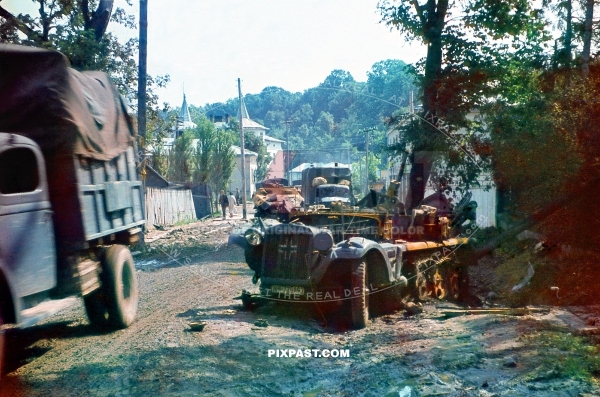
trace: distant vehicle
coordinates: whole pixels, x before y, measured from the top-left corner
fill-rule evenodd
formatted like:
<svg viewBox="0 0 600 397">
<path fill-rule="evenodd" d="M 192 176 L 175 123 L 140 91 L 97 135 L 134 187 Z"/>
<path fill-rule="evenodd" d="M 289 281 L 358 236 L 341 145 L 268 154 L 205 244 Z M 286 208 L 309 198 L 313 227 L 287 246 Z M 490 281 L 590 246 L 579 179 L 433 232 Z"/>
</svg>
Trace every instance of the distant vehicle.
<svg viewBox="0 0 600 397">
<path fill-rule="evenodd" d="M 68 67 L 68 59 L 59 52 L 4 44 L 0 44 L 0 178 L 0 324 L 15 324 L 21 327 L 30 326 L 76 301 L 75 297 L 82 296 L 90 323 L 115 329 L 128 327 L 136 317 L 138 302 L 138 284 L 133 258 L 127 246 L 138 242 L 145 221 L 143 192 L 136 162 L 135 134 L 123 100 L 106 74 L 99 72 L 78 72 Z M 4 335 L 0 333 L 0 368 L 2 363 Z"/>
<path fill-rule="evenodd" d="M 351 169 L 347 166 L 335 162 L 333 167 L 311 167 L 307 168 L 302 171 L 302 194 L 304 198 L 304 205 L 306 206 L 322 204 L 329 209 L 332 202 L 340 202 L 350 205 L 354 205 L 354 198 L 352 194 L 352 186 L 351 182 L 352 174 Z"/>
<path fill-rule="evenodd" d="M 353 198 L 350 187 L 349 185 L 324 184 L 316 187 L 315 198 L 315 204 L 323 204 L 326 208 L 330 208 L 332 203 L 339 203 L 350 204 Z"/>
</svg>

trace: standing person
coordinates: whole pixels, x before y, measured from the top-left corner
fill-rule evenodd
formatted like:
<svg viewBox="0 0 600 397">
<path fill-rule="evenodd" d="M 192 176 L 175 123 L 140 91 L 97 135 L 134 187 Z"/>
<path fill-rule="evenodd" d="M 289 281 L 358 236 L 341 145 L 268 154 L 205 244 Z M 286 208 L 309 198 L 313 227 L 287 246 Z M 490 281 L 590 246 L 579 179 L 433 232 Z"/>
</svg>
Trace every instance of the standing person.
<svg viewBox="0 0 600 397">
<path fill-rule="evenodd" d="M 223 219 L 226 219 L 226 209 L 229 204 L 229 201 L 227 195 L 226 195 L 224 190 L 221 190 L 221 193 L 219 199 L 219 205 L 220 203 L 222 209 L 222 213 Z"/>
<path fill-rule="evenodd" d="M 238 188 L 236 188 L 236 203 L 241 203 L 242 199 L 241 201 L 241 196 L 240 189 Z"/>
<path fill-rule="evenodd" d="M 237 201 L 235 195 L 234 197 L 233 192 L 229 192 L 229 213 L 231 218 L 232 218 L 234 213 L 237 215 L 237 209 L 234 207 L 237 205 Z"/>
</svg>

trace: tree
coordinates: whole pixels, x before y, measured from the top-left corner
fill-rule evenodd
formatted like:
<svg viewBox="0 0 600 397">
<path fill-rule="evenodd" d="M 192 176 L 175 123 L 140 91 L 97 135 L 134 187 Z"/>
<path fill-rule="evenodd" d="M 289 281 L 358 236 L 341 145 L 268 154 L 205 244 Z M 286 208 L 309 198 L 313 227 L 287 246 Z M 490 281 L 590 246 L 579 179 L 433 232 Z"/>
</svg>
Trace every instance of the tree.
<svg viewBox="0 0 600 397">
<path fill-rule="evenodd" d="M 481 164 L 471 153 L 476 140 L 463 138 L 449 139 L 452 132 L 460 128 L 468 128 L 470 124 L 466 118 L 469 111 L 486 103 L 491 97 L 502 95 L 504 68 L 516 59 L 527 64 L 537 60 L 542 52 L 545 38 L 544 23 L 540 16 L 541 11 L 533 9 L 527 0 L 512 0 L 500 2 L 493 0 L 476 0 L 461 2 L 450 2 L 446 0 L 427 0 L 423 2 L 403 0 L 382 0 L 378 6 L 384 23 L 404 34 L 407 40 L 418 40 L 427 46 L 427 56 L 417 67 L 420 78 L 422 110 L 421 117 L 404 124 L 399 119 L 391 119 L 391 125 L 403 132 L 404 140 L 393 148 L 398 154 L 412 147 L 411 162 L 410 206 L 418 206 L 423 198 L 423 193 L 413 181 L 428 180 L 432 162 L 428 161 L 415 167 L 414 153 L 422 151 L 433 152 L 449 151 L 454 160 L 454 170 L 466 166 L 482 170 Z M 466 172 L 472 177 L 476 177 L 477 172 Z"/>
<path fill-rule="evenodd" d="M 209 164 L 210 168 L 209 181 L 215 193 L 225 190 L 229 186 L 236 162 L 235 159 L 235 153 L 232 146 L 234 142 L 234 135 L 232 132 L 225 130 L 219 130 L 215 132 L 217 135 L 213 141 L 213 146 L 209 156 Z"/>
<path fill-rule="evenodd" d="M 83 29 L 84 31 L 93 33 L 93 40 L 99 44 L 106 31 L 112 12 L 114 0 L 99 0 L 95 11 L 90 11 L 90 4 L 89 0 L 74 1 L 76 0 L 49 1 L 37 0 L 40 5 L 39 11 L 40 17 L 33 18 L 28 15 L 22 16 L 23 15 L 15 16 L 1 6 L 0 7 L 0 17 L 6 21 L 4 28 L 8 35 L 12 36 L 16 41 L 18 36 L 15 34 L 17 30 L 26 36 L 26 41 L 34 45 L 42 47 L 47 46 L 52 40 L 54 35 L 59 36 L 64 26 L 56 25 L 56 21 L 72 15 L 74 11 L 78 11 L 83 21 Z M 41 31 L 36 31 L 31 25 L 41 28 Z"/>
<path fill-rule="evenodd" d="M 194 138 L 194 135 L 192 131 L 187 130 L 182 133 L 182 135 L 175 140 L 172 147 L 169 152 L 168 159 L 168 177 L 169 181 L 179 183 L 193 182 L 195 172 L 194 149 L 192 142 Z"/>
<path fill-rule="evenodd" d="M 272 158 L 267 151 L 266 147 L 262 139 L 255 134 L 251 132 L 246 131 L 244 134 L 245 148 L 256 153 L 257 153 L 257 168 L 254 172 L 254 181 L 262 181 L 267 175 L 270 163 Z"/>
<path fill-rule="evenodd" d="M 586 78 L 589 74 L 589 66 L 591 47 L 593 23 L 593 14 L 595 2 L 594 0 L 585 0 L 585 13 L 583 39 L 582 66 L 582 72 Z"/>
<path fill-rule="evenodd" d="M 193 120 L 198 126 L 192 131 L 197 143 L 193 155 L 194 156 L 195 174 L 194 181 L 203 184 L 208 184 L 215 194 L 226 189 L 230 182 L 235 166 L 235 154 L 232 147 L 235 141 L 235 132 L 230 130 L 216 129 L 213 123 L 205 117 Z"/>
<path fill-rule="evenodd" d="M 31 0 L 39 4 L 38 15 L 20 14 L 15 16 L 0 5 L 0 42 L 4 42 L 41 47 L 60 51 L 70 59 L 72 67 L 80 71 L 91 70 L 99 70 L 108 73 L 123 95 L 134 105 L 137 95 L 137 67 L 136 56 L 138 45 L 136 38 L 121 43 L 115 35 L 108 31 L 109 21 L 131 29 L 136 28 L 135 17 L 119 6 L 112 12 L 114 0 Z M 168 83 L 170 76 L 159 76 L 154 78 L 149 75 L 146 103 L 149 110 L 147 120 L 158 117 L 157 105 L 158 99 L 153 90 L 154 87 L 162 87 Z M 127 0 L 128 5 L 132 7 L 132 0 Z"/>
</svg>

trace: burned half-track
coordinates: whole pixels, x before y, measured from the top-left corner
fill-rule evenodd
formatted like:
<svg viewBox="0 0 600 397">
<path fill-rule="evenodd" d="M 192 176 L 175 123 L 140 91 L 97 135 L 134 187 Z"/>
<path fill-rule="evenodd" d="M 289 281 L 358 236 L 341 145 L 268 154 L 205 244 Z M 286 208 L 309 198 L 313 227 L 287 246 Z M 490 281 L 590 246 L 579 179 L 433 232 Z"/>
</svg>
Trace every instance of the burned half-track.
<svg viewBox="0 0 600 397">
<path fill-rule="evenodd" d="M 374 193 L 375 203 L 368 208 L 350 207 L 340 203 L 329 208 L 315 207 L 294 209 L 287 223 L 255 218 L 253 225 L 235 231 L 228 242 L 244 247 L 246 263 L 255 273 L 253 281 L 259 283 L 260 295 L 243 294 L 242 299 L 247 306 L 265 300 L 315 303 L 321 312 L 338 314 L 347 319 L 352 329 L 365 327 L 370 316 L 381 314 L 401 307 L 403 300 L 449 299 L 458 300 L 464 297 L 468 289 L 467 273 L 460 259 L 460 248 L 468 243 L 470 231 L 462 226 L 465 222 L 474 226 L 476 204 L 465 199 L 454 207 L 431 197 L 424 201 L 438 206 L 421 205 L 408 215 L 403 213 L 400 206 Z"/>
</svg>

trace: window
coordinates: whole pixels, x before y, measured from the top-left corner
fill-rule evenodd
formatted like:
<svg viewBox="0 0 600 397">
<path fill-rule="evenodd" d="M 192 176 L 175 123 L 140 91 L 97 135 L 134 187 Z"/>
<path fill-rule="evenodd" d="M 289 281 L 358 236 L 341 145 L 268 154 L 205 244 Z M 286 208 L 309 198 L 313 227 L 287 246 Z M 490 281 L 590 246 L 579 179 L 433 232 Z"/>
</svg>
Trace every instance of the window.
<svg viewBox="0 0 600 397">
<path fill-rule="evenodd" d="M 25 148 L 15 148 L 4 151 L 0 154 L 0 193 L 5 194 L 11 194 L 31 192 L 35 190 L 38 186 L 39 182 L 38 168 L 36 156 L 32 150 Z"/>
</svg>

